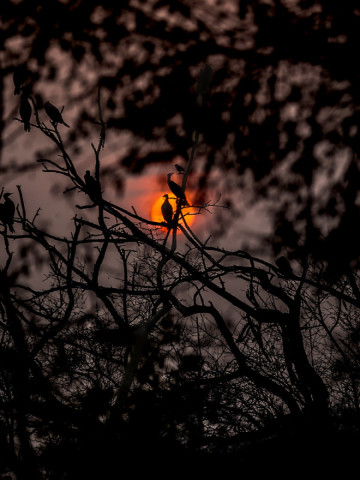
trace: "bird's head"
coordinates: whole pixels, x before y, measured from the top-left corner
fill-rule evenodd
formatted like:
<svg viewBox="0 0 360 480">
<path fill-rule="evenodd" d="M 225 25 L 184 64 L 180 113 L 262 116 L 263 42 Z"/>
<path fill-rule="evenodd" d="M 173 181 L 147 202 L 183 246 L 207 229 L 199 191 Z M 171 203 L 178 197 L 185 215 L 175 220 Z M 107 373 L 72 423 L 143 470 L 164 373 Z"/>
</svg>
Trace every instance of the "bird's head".
<svg viewBox="0 0 360 480">
<path fill-rule="evenodd" d="M 168 197 L 169 199 L 168 194 L 165 194 L 164 193 L 163 198 L 168 199 Z"/>
<path fill-rule="evenodd" d="M 171 175 L 172 177 L 173 173 L 168 173 L 167 176 L 169 182 L 171 179 Z"/>
<path fill-rule="evenodd" d="M 5 200 L 6 199 L 11 195 L 13 194 L 11 193 L 5 193 L 4 196 Z"/>
<path fill-rule="evenodd" d="M 88 176 L 90 175 L 90 170 L 86 170 L 86 171 L 85 175 Z"/>
</svg>

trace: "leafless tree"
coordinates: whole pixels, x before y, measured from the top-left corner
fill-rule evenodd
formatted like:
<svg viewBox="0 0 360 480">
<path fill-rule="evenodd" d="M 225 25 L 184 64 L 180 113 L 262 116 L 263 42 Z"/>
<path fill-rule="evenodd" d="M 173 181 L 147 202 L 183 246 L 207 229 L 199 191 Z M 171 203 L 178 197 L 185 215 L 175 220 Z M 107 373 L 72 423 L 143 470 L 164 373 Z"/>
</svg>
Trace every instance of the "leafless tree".
<svg viewBox="0 0 360 480">
<path fill-rule="evenodd" d="M 58 158 L 42 159 L 44 174 L 64 176 L 75 193 L 73 228 L 62 237 L 38 227 L 38 216 L 28 219 L 27 202 L 19 185 L 14 234 L 5 225 L 1 232 L 3 259 L 0 281 L 0 363 L 0 444 L 7 457 L 0 464 L 2 472 L 14 473 L 17 478 L 58 478 L 55 472 L 81 477 L 87 470 L 103 472 L 117 464 L 116 448 L 133 458 L 140 452 L 152 455 L 159 446 L 170 454 L 189 452 L 221 453 L 236 452 L 240 455 L 243 447 L 277 438 L 290 439 L 299 434 L 310 442 L 315 438 L 323 440 L 338 429 L 339 412 L 344 410 L 355 417 L 359 410 L 359 391 L 358 310 L 360 306 L 359 281 L 356 271 L 343 276 L 336 284 L 328 284 L 316 265 L 293 262 L 292 268 L 286 272 L 267 260 L 256 258 L 241 250 L 228 250 L 203 239 L 190 228 L 179 201 L 172 225 L 165 234 L 161 228 L 167 225 L 152 221 L 109 201 L 105 191 L 94 197 L 64 145 L 60 124 L 40 122 L 35 101 L 31 99 L 36 121 L 30 127 L 41 131 L 58 148 Z M 98 103 L 100 135 L 97 145 L 91 144 L 94 157 L 94 179 L 101 188 L 101 155 L 105 140 L 99 89 Z M 196 149 L 201 137 L 201 125 L 197 126 L 183 179 L 183 191 L 196 157 Z M 41 284 L 28 269 L 38 251 L 47 275 Z M 197 214 L 218 205 L 209 203 L 196 205 Z M 186 238 L 185 246 L 179 246 L 179 232 Z M 95 211 L 92 220 L 81 214 Z"/>
</svg>

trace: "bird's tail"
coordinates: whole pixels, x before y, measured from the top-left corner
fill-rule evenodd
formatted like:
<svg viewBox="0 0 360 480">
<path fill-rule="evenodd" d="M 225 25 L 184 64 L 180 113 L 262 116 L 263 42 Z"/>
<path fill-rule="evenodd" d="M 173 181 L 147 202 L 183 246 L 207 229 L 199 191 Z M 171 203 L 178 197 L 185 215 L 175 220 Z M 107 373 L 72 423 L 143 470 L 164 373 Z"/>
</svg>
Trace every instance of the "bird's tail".
<svg viewBox="0 0 360 480">
<path fill-rule="evenodd" d="M 13 227 L 13 224 L 9 224 L 8 227 L 9 225 L 9 230 L 13 233 L 15 233 L 15 231 Z"/>
<path fill-rule="evenodd" d="M 67 123 L 63 122 L 63 125 L 67 127 L 67 128 L 71 128 L 70 127 Z"/>
</svg>

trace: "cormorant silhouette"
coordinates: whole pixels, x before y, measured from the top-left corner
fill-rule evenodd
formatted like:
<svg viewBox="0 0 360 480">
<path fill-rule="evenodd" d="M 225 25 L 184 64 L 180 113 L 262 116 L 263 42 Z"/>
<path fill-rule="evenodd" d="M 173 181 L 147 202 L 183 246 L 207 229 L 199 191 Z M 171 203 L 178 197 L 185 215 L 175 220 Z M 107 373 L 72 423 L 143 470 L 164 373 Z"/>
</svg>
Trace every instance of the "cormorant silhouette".
<svg viewBox="0 0 360 480">
<path fill-rule="evenodd" d="M 186 198 L 186 196 L 181 186 L 171 180 L 172 173 L 168 173 L 167 178 L 168 176 L 168 185 L 170 189 L 182 204 L 186 206 L 190 206 Z"/>
<path fill-rule="evenodd" d="M 24 66 L 20 66 L 15 69 L 13 73 L 14 92 L 14 95 L 19 95 L 21 92 L 23 86 L 26 81 L 27 77 L 27 72 Z"/>
<path fill-rule="evenodd" d="M 20 111 L 20 115 L 22 120 L 24 124 L 24 130 L 29 132 L 30 130 L 30 120 L 32 112 L 32 109 L 29 101 L 26 95 L 23 94 L 21 98 Z"/>
<path fill-rule="evenodd" d="M 86 192 L 94 203 L 98 202 L 101 198 L 101 190 L 99 182 L 93 177 L 91 176 L 90 171 L 91 170 L 87 170 L 84 176 L 86 187 Z"/>
<path fill-rule="evenodd" d="M 184 169 L 181 165 L 177 164 L 175 164 L 175 167 L 177 171 L 179 174 L 183 174 L 184 170 Z"/>
<path fill-rule="evenodd" d="M 289 277 L 293 276 L 293 272 L 289 262 L 286 257 L 282 256 L 275 261 L 275 262 L 281 274 L 287 277 Z"/>
<path fill-rule="evenodd" d="M 46 112 L 52 122 L 56 124 L 58 123 L 62 124 L 67 127 L 70 128 L 68 124 L 65 123 L 60 112 L 57 107 L 52 104 L 48 101 L 47 101 L 44 106 Z"/>
<path fill-rule="evenodd" d="M 170 205 L 168 194 L 164 194 L 163 197 L 165 199 L 161 207 L 162 214 L 166 223 L 171 224 L 173 216 L 173 209 L 171 203 Z"/>
<path fill-rule="evenodd" d="M 13 227 L 13 222 L 15 210 L 15 206 L 11 199 L 8 197 L 13 194 L 11 193 L 5 193 L 4 196 L 5 202 L 1 204 L 0 205 L 0 220 L 3 224 L 8 226 L 11 232 L 15 232 L 14 228 Z"/>
</svg>

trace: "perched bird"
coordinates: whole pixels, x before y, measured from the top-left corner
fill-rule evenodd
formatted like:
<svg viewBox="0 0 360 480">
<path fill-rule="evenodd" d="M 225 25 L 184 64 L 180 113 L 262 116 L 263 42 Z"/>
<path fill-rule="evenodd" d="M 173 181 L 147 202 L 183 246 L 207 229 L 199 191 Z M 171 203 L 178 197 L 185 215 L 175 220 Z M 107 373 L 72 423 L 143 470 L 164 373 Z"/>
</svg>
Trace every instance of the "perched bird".
<svg viewBox="0 0 360 480">
<path fill-rule="evenodd" d="M 13 222 L 15 210 L 15 206 L 11 199 L 9 199 L 9 196 L 13 194 L 11 193 L 5 193 L 4 196 L 5 202 L 1 204 L 0 205 L 0 220 L 3 224 L 8 226 L 11 232 L 15 231 L 13 227 Z"/>
<path fill-rule="evenodd" d="M 170 189 L 182 204 L 186 206 L 190 206 L 186 198 L 186 196 L 181 186 L 171 180 L 172 173 L 168 173 L 167 178 L 168 176 L 168 182 L 167 182 Z"/>
<path fill-rule="evenodd" d="M 91 175 L 89 170 L 87 170 L 84 176 L 86 187 L 86 192 L 94 203 L 98 202 L 101 198 L 101 190 L 99 182 L 92 176 Z"/>
<path fill-rule="evenodd" d="M 281 274 L 287 277 L 289 277 L 293 276 L 293 272 L 289 262 L 286 257 L 282 256 L 275 261 L 275 262 Z"/>
<path fill-rule="evenodd" d="M 168 194 L 164 194 L 163 197 L 165 199 L 161 207 L 162 214 L 166 223 L 171 224 L 173 216 L 173 209 L 171 203 L 170 205 Z"/>
<path fill-rule="evenodd" d="M 24 66 L 20 66 L 15 69 L 13 73 L 14 92 L 14 95 L 19 95 L 21 92 L 23 86 L 27 79 L 27 72 Z"/>
<path fill-rule="evenodd" d="M 57 108 L 57 107 L 52 104 L 48 101 L 47 101 L 44 106 L 46 112 L 52 122 L 56 124 L 58 123 L 62 124 L 67 127 L 70 128 L 68 124 L 65 123 L 60 112 Z"/>
<path fill-rule="evenodd" d="M 175 164 L 175 167 L 177 171 L 179 174 L 183 174 L 184 170 L 184 169 L 181 165 L 177 164 Z"/>
<path fill-rule="evenodd" d="M 29 132 L 30 130 L 30 120 L 32 112 L 32 109 L 29 101 L 27 97 L 28 96 L 22 95 L 21 99 L 20 110 L 20 115 L 22 120 L 24 124 L 24 130 Z"/>
</svg>

